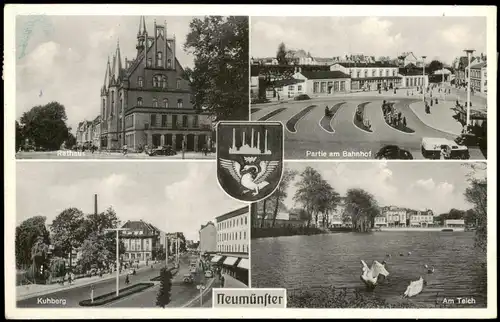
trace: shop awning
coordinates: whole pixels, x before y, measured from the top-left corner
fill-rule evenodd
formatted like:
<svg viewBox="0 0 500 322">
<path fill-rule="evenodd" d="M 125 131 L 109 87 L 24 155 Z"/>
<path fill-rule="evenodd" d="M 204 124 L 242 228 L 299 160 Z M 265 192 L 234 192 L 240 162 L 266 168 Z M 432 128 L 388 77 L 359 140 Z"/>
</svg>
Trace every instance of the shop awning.
<svg viewBox="0 0 500 322">
<path fill-rule="evenodd" d="M 216 255 L 211 259 L 211 263 L 216 263 L 220 261 L 221 257 L 222 256 Z"/>
<path fill-rule="evenodd" d="M 239 259 L 235 257 L 228 257 L 224 260 L 223 264 L 229 266 L 233 266 L 236 262 Z"/>
<path fill-rule="evenodd" d="M 245 258 L 241 258 L 237 266 L 239 268 L 240 268 L 244 269 L 249 270 L 249 260 Z"/>
</svg>

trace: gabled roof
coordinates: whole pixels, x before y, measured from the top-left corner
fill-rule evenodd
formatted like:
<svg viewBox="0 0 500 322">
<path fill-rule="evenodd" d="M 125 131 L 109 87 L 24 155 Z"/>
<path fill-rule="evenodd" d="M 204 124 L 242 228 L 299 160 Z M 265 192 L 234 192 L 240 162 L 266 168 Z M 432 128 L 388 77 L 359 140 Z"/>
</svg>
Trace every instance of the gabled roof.
<svg viewBox="0 0 500 322">
<path fill-rule="evenodd" d="M 346 78 L 350 78 L 350 75 L 348 75 L 342 72 L 338 71 L 303 71 L 301 72 L 300 72 L 305 78 L 310 79 L 333 79 Z"/>
<path fill-rule="evenodd" d="M 483 62 L 473 65 L 470 66 L 471 69 L 480 69 L 484 67 L 487 67 L 487 62 Z"/>
</svg>

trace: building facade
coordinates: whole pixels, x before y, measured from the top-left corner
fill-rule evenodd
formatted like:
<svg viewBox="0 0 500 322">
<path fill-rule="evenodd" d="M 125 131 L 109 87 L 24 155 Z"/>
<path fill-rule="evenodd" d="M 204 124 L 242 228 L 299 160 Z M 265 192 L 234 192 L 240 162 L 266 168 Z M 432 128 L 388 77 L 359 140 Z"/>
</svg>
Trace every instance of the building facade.
<svg viewBox="0 0 500 322">
<path fill-rule="evenodd" d="M 350 76 L 351 82 L 351 90 L 354 91 L 359 90 L 368 91 L 372 91 L 386 88 L 391 89 L 395 87 L 400 87 L 401 78 L 398 74 L 398 66 L 389 62 L 341 62 L 333 64 L 330 68 L 331 71 L 339 71 Z"/>
<path fill-rule="evenodd" d="M 376 218 L 375 216 L 374 225 L 376 227 L 387 227 L 388 225 L 387 221 L 387 217 L 385 216 L 377 216 Z"/>
<path fill-rule="evenodd" d="M 216 219 L 217 237 L 217 254 L 211 260 L 212 265 L 217 266 L 225 276 L 225 280 L 231 281 L 228 285 L 234 286 L 240 284 L 241 288 L 248 286 L 249 272 L 249 242 L 250 238 L 249 233 L 249 211 L 248 207 L 243 207 L 217 217 Z"/>
<path fill-rule="evenodd" d="M 407 225 L 407 209 L 391 206 L 389 207 L 383 208 L 383 209 L 382 213 L 385 214 L 386 219 L 388 228 L 389 227 L 406 227 Z"/>
<path fill-rule="evenodd" d="M 334 95 L 340 93 L 348 93 L 351 89 L 351 85 L 350 76 L 340 71 L 304 71 L 300 70 L 293 75 L 293 78 L 303 82 L 292 85 L 292 88 L 288 87 L 288 96 L 291 97 L 302 94 L 306 94 L 311 97 L 325 96 Z"/>
<path fill-rule="evenodd" d="M 409 215 L 410 222 L 410 226 L 415 227 L 423 227 L 432 226 L 434 223 L 434 216 L 432 212 L 433 211 L 427 210 L 425 211 L 412 211 Z"/>
<path fill-rule="evenodd" d="M 120 240 L 125 244 L 125 253 L 122 257 L 122 260 L 127 261 L 143 261 L 156 259 L 156 254 L 162 246 L 161 239 L 161 233 L 159 229 L 150 224 L 141 220 L 139 221 L 128 221 L 121 227 L 129 229 L 120 233 Z"/>
<path fill-rule="evenodd" d="M 398 72 L 401 77 L 401 88 L 408 88 L 408 89 L 420 87 L 426 88 L 429 84 L 429 77 L 427 71 L 424 72 L 424 69 L 416 66 L 412 64 L 399 68 Z"/>
<path fill-rule="evenodd" d="M 485 62 L 480 62 L 482 63 L 475 64 L 470 66 L 470 70 L 471 90 L 472 88 L 475 92 L 486 93 L 487 91 L 487 63 Z"/>
<path fill-rule="evenodd" d="M 217 230 L 213 222 L 209 222 L 205 225 L 202 225 L 199 231 L 200 252 L 205 253 L 213 253 L 217 252 Z"/>
<path fill-rule="evenodd" d="M 111 62 L 107 62 L 103 86 L 100 93 L 101 101 L 100 111 L 101 121 L 101 149 L 114 150 L 119 149 L 126 144 L 128 149 L 135 151 L 145 146 L 152 147 L 169 145 L 178 150 L 184 148 L 189 151 L 196 151 L 208 143 L 208 139 L 211 135 L 212 128 L 209 116 L 206 112 L 195 110 L 191 102 L 191 89 L 189 85 L 189 81 L 185 78 L 183 69 L 176 57 L 176 38 L 167 36 L 167 26 L 154 24 L 152 32 L 147 31 L 145 18 L 141 17 L 137 36 L 136 55 L 135 59 L 122 61 L 119 43 Z"/>
</svg>

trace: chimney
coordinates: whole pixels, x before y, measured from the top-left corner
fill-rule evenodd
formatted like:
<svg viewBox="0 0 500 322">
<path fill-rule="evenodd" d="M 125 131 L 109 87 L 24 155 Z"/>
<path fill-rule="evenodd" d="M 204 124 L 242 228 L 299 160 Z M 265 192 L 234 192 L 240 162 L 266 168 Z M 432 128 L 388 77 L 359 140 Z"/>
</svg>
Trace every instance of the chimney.
<svg viewBox="0 0 500 322">
<path fill-rule="evenodd" d="M 95 194 L 94 197 L 94 210 L 96 216 L 98 213 L 97 197 L 97 194 Z"/>
</svg>

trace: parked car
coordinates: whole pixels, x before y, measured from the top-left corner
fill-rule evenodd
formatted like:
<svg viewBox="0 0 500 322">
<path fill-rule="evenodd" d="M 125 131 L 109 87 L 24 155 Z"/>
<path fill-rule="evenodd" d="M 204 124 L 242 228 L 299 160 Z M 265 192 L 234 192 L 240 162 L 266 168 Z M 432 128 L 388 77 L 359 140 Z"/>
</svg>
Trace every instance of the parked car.
<svg viewBox="0 0 500 322">
<path fill-rule="evenodd" d="M 208 278 L 212 278 L 213 276 L 213 272 L 210 270 L 206 270 L 205 273 L 205 277 Z"/>
<path fill-rule="evenodd" d="M 462 134 L 453 141 L 459 145 L 461 145 L 469 147 L 470 146 L 480 146 L 480 147 L 485 144 L 484 143 L 485 139 L 483 137 L 468 133 L 463 133 L 465 134 Z"/>
<path fill-rule="evenodd" d="M 168 156 L 175 155 L 177 154 L 175 150 L 169 145 L 165 146 L 163 146 L 148 150 L 145 152 L 150 156 Z"/>
<path fill-rule="evenodd" d="M 444 155 L 446 159 L 469 159 L 470 155 L 467 146 L 458 144 L 457 142 L 443 138 L 433 138 L 425 137 L 422 139 L 421 150 L 422 154 L 424 158 L 435 159 L 440 159 L 442 150 L 444 151 Z"/>
<path fill-rule="evenodd" d="M 189 284 L 193 283 L 194 281 L 194 280 L 191 274 L 185 274 L 183 278 L 183 282 Z"/>
<path fill-rule="evenodd" d="M 400 148 L 396 145 L 387 145 L 383 147 L 376 153 L 375 159 L 387 159 L 412 160 L 413 158 L 412 154 L 408 151 Z"/>
<path fill-rule="evenodd" d="M 294 100 L 298 101 L 303 100 L 308 100 L 311 98 L 306 94 L 301 94 L 299 95 L 294 97 Z"/>
</svg>

